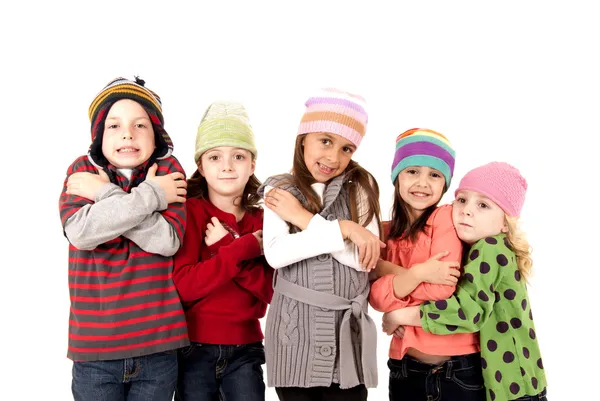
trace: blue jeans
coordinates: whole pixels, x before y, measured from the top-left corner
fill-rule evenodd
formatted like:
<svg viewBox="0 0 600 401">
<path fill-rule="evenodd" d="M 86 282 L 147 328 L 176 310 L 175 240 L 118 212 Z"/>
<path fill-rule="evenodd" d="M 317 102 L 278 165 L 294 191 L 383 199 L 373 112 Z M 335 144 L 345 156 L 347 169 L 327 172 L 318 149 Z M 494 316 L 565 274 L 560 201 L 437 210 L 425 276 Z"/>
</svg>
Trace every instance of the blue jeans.
<svg viewBox="0 0 600 401">
<path fill-rule="evenodd" d="M 243 345 L 218 345 L 199 343 L 193 343 L 188 347 L 181 349 L 179 355 L 179 377 L 175 397 L 175 401 L 213 401 L 217 400 L 232 401 L 265 401 L 265 387 L 261 365 L 265 363 L 264 345 L 260 342 Z"/>
<path fill-rule="evenodd" d="M 483 383 L 482 370 L 479 352 L 462 356 L 455 356 L 439 365 L 433 365 L 421 362 L 407 355 L 402 360 L 388 359 L 388 366 L 390 370 L 389 391 L 389 399 L 395 401 L 451 401 L 455 400 L 468 401 L 486 401 L 486 396 Z"/>
<path fill-rule="evenodd" d="M 173 396 L 177 380 L 177 351 L 173 350 L 144 356 L 117 360 L 88 362 L 74 362 L 72 372 L 72 391 L 75 401 L 171 401 Z"/>
</svg>

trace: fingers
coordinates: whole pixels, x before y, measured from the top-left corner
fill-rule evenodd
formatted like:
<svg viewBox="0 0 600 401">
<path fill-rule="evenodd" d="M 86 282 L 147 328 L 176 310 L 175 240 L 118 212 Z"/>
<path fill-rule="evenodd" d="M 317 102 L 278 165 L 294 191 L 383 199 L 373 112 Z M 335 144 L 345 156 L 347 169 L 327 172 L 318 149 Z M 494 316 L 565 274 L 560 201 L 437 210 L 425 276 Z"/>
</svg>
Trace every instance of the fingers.
<svg viewBox="0 0 600 401">
<path fill-rule="evenodd" d="M 109 181 L 110 180 L 108 176 L 104 170 L 105 169 L 99 169 L 98 171 L 98 175 L 103 179 L 107 181 Z"/>
<path fill-rule="evenodd" d="M 221 226 L 222 228 L 222 225 L 218 218 L 213 216 L 212 218 L 211 216 L 211 221 L 215 228 Z"/>
<path fill-rule="evenodd" d="M 147 175 L 147 177 L 155 177 L 156 175 L 157 170 L 158 166 L 155 162 L 148 170 Z"/>
<path fill-rule="evenodd" d="M 440 252 L 431 257 L 430 260 L 438 260 L 444 257 L 445 256 L 447 256 L 449 252 L 447 251 L 444 251 Z"/>
<path fill-rule="evenodd" d="M 450 277 L 451 276 L 457 278 L 461 276 L 460 270 L 456 269 L 457 268 L 453 268 L 449 270 Z"/>
<path fill-rule="evenodd" d="M 173 180 L 184 180 L 185 176 L 180 172 L 175 172 L 168 174 Z"/>
</svg>

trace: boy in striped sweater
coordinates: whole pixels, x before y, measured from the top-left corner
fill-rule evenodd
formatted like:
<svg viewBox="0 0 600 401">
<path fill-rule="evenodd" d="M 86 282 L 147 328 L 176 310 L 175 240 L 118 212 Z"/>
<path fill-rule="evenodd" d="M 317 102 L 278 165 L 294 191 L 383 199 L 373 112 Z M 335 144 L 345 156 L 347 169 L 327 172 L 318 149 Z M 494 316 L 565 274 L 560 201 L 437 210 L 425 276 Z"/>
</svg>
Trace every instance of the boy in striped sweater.
<svg viewBox="0 0 600 401">
<path fill-rule="evenodd" d="M 186 184 L 183 168 L 172 155 L 172 142 L 165 130 L 160 97 L 145 86 L 144 81 L 136 77 L 135 82 L 120 77 L 112 81 L 96 96 L 89 109 L 92 139 L 88 154 L 80 157 L 69 167 L 59 202 L 60 215 L 64 233 L 69 241 L 69 285 L 71 305 L 70 311 L 68 357 L 73 360 L 72 389 L 75 401 L 90 400 L 167 401 L 172 399 L 177 379 L 177 349 L 189 344 L 185 316 L 172 278 L 173 256 L 181 244 L 186 222 L 185 207 Z"/>
</svg>

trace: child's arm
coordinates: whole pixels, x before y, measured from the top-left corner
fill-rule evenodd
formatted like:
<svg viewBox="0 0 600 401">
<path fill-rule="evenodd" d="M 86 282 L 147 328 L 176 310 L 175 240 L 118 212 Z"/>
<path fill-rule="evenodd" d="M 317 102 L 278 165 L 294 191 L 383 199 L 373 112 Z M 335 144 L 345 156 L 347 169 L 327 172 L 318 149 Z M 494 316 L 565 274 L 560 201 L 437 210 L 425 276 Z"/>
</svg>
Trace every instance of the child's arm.
<svg viewBox="0 0 600 401">
<path fill-rule="evenodd" d="M 208 250 L 215 255 L 207 259 L 202 259 L 201 251 L 203 247 L 205 227 L 199 226 L 209 219 L 201 211 L 188 205 L 187 209 L 188 223 L 182 245 L 174 258 L 174 264 L 173 279 L 182 301 L 187 302 L 193 302 L 206 296 L 219 287 L 229 282 L 240 273 L 241 266 L 243 261 L 253 259 L 262 255 L 259 241 L 254 234 L 247 234 L 235 239 L 229 232 L 216 242 L 208 246 Z"/>
<path fill-rule="evenodd" d="M 421 323 L 425 331 L 437 334 L 470 333 L 479 331 L 487 322 L 492 312 L 496 296 L 495 291 L 502 278 L 502 268 L 498 262 L 500 254 L 507 256 L 513 253 L 500 240 L 498 244 L 491 244 L 485 241 L 495 242 L 497 237 L 492 237 L 488 239 L 478 241 L 469 251 L 468 261 L 464 268 L 464 274 L 454 295 L 447 299 L 421 305 Z"/>
<path fill-rule="evenodd" d="M 267 263 L 264 257 L 260 257 L 247 263 L 233 279 L 238 285 L 251 293 L 260 300 L 266 303 L 270 303 L 273 295 L 273 278 L 274 270 Z"/>
<path fill-rule="evenodd" d="M 185 207 L 183 203 L 179 202 L 169 202 L 167 210 L 158 212 L 154 212 L 146 217 L 142 222 L 133 228 L 123 233 L 123 236 L 131 240 L 146 252 L 158 254 L 165 256 L 171 256 L 175 254 L 180 247 L 186 223 Z M 156 181 L 156 173 L 162 173 L 160 177 L 173 173 L 180 173 L 184 175 L 183 169 L 179 163 L 173 156 L 168 159 L 159 161 L 158 167 L 151 167 L 148 172 L 146 179 L 152 181 Z"/>
</svg>

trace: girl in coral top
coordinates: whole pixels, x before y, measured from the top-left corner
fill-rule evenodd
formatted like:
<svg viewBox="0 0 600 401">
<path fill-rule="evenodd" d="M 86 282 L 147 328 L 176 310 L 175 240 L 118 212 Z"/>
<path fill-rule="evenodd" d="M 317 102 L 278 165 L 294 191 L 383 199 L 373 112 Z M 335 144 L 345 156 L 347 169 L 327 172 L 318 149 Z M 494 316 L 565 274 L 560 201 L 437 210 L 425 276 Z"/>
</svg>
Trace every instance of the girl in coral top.
<svg viewBox="0 0 600 401">
<path fill-rule="evenodd" d="M 396 139 L 396 151 L 392 166 L 392 181 L 396 187 L 391 221 L 387 227 L 387 246 L 384 253 L 387 262 L 418 272 L 423 265 L 438 265 L 440 269 L 459 266 L 463 249 L 452 222 L 452 209 L 450 205 L 437 206 L 442 196 L 450 185 L 454 167 L 455 153 L 446 137 L 439 133 L 428 129 L 410 129 Z M 470 333 L 441 336 L 425 332 L 421 327 L 408 326 L 395 330 L 390 346 L 388 366 L 390 370 L 389 394 L 391 400 L 485 400 L 481 371 L 478 336 Z M 418 305 L 431 300 L 442 300 L 452 295 L 457 283 L 437 284 L 409 280 L 404 276 L 390 274 L 380 278 L 371 285 L 370 302 L 374 309 L 385 312 Z"/>
</svg>

